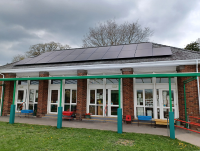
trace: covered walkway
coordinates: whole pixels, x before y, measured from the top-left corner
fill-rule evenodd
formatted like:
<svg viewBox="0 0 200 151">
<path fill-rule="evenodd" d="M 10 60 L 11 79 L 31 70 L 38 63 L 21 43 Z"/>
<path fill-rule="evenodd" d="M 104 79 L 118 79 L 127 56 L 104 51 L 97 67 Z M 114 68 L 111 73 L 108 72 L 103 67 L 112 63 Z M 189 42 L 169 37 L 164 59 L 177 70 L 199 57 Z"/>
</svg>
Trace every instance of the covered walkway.
<svg viewBox="0 0 200 151">
<path fill-rule="evenodd" d="M 109 130 L 118 132 L 117 131 L 117 123 L 105 122 L 78 121 L 74 120 L 75 121 L 69 121 L 63 120 L 62 125 L 62 127 L 84 128 L 89 129 Z M 158 127 L 156 128 L 146 125 L 140 125 L 138 128 L 137 124 L 123 124 L 123 132 L 145 133 L 150 134 L 156 135 L 160 135 L 167 136 L 167 129 L 162 127 Z M 175 133 L 175 137 L 180 140 L 183 141 L 193 144 L 200 147 L 200 134 L 199 134 L 176 128 Z M 23 118 L 15 117 L 15 123 L 22 123 L 33 124 L 44 125 L 57 126 L 57 118 L 27 118 L 21 117 Z M 2 116 L 1 118 L 0 116 L 0 121 L 9 122 L 9 116 Z"/>
</svg>

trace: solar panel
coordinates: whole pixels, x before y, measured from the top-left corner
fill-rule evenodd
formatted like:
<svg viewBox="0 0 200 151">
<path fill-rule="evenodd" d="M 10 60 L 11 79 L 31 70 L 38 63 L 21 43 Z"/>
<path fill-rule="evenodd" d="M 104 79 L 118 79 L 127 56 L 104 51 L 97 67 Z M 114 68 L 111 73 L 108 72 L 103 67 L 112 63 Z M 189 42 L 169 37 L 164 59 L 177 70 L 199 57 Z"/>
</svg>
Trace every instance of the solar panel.
<svg viewBox="0 0 200 151">
<path fill-rule="evenodd" d="M 108 51 L 103 57 L 102 59 L 108 59 L 117 58 L 117 56 L 118 56 L 120 52 L 115 51 L 117 52 L 110 52 Z"/>
<path fill-rule="evenodd" d="M 137 49 L 152 49 L 152 43 L 141 43 L 137 45 Z"/>
<path fill-rule="evenodd" d="M 96 52 L 92 54 L 87 60 L 91 60 L 102 59 L 102 57 L 103 57 L 105 53 L 104 52 L 100 53 L 96 53 Z"/>
<path fill-rule="evenodd" d="M 76 49 L 70 54 L 73 55 L 80 55 L 82 53 L 84 53 L 82 52 L 86 50 L 84 49 Z"/>
<path fill-rule="evenodd" d="M 152 56 L 152 49 L 142 49 L 138 50 L 137 48 L 135 55 L 135 57 L 143 57 Z"/>
<path fill-rule="evenodd" d="M 90 54 L 82 54 L 78 56 L 74 61 L 81 61 L 86 60 L 92 55 Z"/>
<path fill-rule="evenodd" d="M 40 56 L 33 58 L 29 61 L 24 64 L 33 64 L 43 59 L 45 56 Z"/>
<path fill-rule="evenodd" d="M 86 53 L 90 54 L 94 53 L 97 49 L 98 48 L 88 48 L 82 53 L 86 54 Z"/>
<path fill-rule="evenodd" d="M 111 46 L 109 50 L 108 49 L 108 53 L 110 51 L 115 51 L 120 52 L 122 50 L 123 46 L 124 45 L 119 45 L 117 46 Z"/>
<path fill-rule="evenodd" d="M 132 51 L 136 50 L 137 46 L 137 44 L 131 44 L 129 45 L 124 45 L 123 49 L 121 50 L 124 51 Z"/>
<path fill-rule="evenodd" d="M 132 50 L 134 51 L 121 51 L 118 57 L 119 58 L 130 58 L 135 57 L 135 51 L 137 50 Z"/>
<path fill-rule="evenodd" d="M 29 61 L 33 59 L 34 58 L 26 58 L 14 64 L 15 65 L 19 65 L 24 64 Z"/>
<path fill-rule="evenodd" d="M 48 57 L 52 56 L 56 56 L 62 53 L 64 51 L 54 51 L 49 55 L 48 56 Z"/>
<path fill-rule="evenodd" d="M 153 48 L 153 56 L 159 56 L 168 55 L 172 55 L 172 52 L 170 47 L 162 47 L 158 48 Z"/>
<path fill-rule="evenodd" d="M 37 62 L 36 61 L 37 65 L 39 63 L 46 63 L 53 59 L 55 57 L 52 56 L 50 57 L 45 57 Z"/>
<path fill-rule="evenodd" d="M 60 61 L 58 62 L 70 62 L 75 60 L 78 56 L 79 55 L 70 55 L 72 54 L 69 55 Z"/>
<path fill-rule="evenodd" d="M 105 52 L 103 53 L 107 52 L 110 47 L 101 47 L 97 48 L 98 49 L 94 52 L 97 53 L 101 53 Z"/>
</svg>

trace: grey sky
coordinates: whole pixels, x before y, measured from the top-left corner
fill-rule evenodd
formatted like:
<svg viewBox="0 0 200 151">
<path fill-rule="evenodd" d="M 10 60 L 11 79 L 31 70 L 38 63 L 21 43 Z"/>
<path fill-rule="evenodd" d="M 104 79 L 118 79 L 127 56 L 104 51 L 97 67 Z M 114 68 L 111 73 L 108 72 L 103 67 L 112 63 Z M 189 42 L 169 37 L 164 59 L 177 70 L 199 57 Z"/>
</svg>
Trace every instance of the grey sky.
<svg viewBox="0 0 200 151">
<path fill-rule="evenodd" d="M 22 54 L 28 50 L 30 45 L 41 43 L 45 43 L 53 41 L 69 45 L 73 48 L 81 47 L 83 35 L 88 32 L 89 27 L 94 27 L 99 22 L 103 22 L 109 19 L 115 19 L 117 23 L 122 23 L 125 21 L 134 22 L 138 20 L 140 25 L 149 27 L 154 30 L 154 34 L 150 39 L 151 42 L 163 44 L 183 48 L 187 44 L 200 38 L 200 1 L 196 0 L 191 1 L 185 0 L 170 0 L 166 1 L 156 0 L 100 0 L 33 0 L 0 0 L 0 64 L 1 65 L 11 62 L 13 56 L 17 54 Z"/>
</svg>

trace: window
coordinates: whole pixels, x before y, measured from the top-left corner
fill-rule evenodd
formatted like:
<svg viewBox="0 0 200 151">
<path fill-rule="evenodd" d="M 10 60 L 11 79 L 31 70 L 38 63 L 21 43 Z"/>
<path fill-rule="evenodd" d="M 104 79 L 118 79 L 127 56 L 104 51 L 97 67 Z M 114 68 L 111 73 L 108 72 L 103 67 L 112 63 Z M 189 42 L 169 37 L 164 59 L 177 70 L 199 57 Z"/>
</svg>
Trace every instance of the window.
<svg viewBox="0 0 200 151">
<path fill-rule="evenodd" d="M 89 82 L 89 84 L 94 84 L 103 85 L 103 79 L 90 79 Z"/>
<path fill-rule="evenodd" d="M 39 80 L 31 80 L 30 83 L 30 85 L 39 85 Z"/>
<path fill-rule="evenodd" d="M 103 89 L 97 89 L 95 90 L 90 90 L 90 102 L 89 109 L 89 113 L 92 113 L 92 115 L 103 115 Z"/>
<path fill-rule="evenodd" d="M 156 78 L 156 83 L 169 83 L 169 78 Z M 171 83 L 175 83 L 175 82 L 174 78 L 171 78 Z"/>
<path fill-rule="evenodd" d="M 60 80 L 51 80 L 51 84 L 60 84 Z"/>
<path fill-rule="evenodd" d="M 77 84 L 77 80 L 65 80 L 65 84 Z"/>
<path fill-rule="evenodd" d="M 152 78 L 135 78 L 135 82 L 138 83 L 152 83 Z"/>
<path fill-rule="evenodd" d="M 33 110 L 35 115 L 36 115 L 37 111 L 38 97 L 38 90 L 32 89 L 30 89 L 29 94 L 29 110 Z"/>
<path fill-rule="evenodd" d="M 106 84 L 118 84 L 119 79 L 106 79 Z"/>
<path fill-rule="evenodd" d="M 64 107 L 64 111 L 76 111 L 77 101 L 77 90 L 69 89 L 65 89 L 65 96 Z"/>
<path fill-rule="evenodd" d="M 19 82 L 18 80 L 18 85 L 27 85 L 27 80 L 20 80 Z"/>
</svg>

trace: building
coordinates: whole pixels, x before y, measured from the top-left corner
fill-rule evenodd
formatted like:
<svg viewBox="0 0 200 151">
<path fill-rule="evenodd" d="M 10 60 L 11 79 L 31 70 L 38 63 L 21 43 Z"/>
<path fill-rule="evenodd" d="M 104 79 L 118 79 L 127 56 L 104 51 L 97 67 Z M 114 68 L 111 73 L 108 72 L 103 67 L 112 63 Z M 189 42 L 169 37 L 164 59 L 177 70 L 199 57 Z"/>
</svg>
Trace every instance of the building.
<svg viewBox="0 0 200 151">
<path fill-rule="evenodd" d="M 194 51 L 177 48 L 154 43 L 135 43 L 135 44 L 112 46 L 92 48 L 85 48 L 48 52 L 33 58 L 28 58 L 16 63 L 4 65 L 0 67 L 1 78 L 31 77 L 45 77 L 72 76 L 105 75 L 137 74 L 162 73 L 187 73 L 199 71 L 199 65 L 200 53 Z M 77 114 L 77 121 L 86 113 L 90 113 L 94 116 L 105 117 L 103 116 L 113 117 L 117 117 L 118 99 L 118 79 L 82 79 L 78 80 L 62 80 L 63 88 L 62 105 L 64 110 L 76 110 Z M 122 79 L 121 94 L 121 104 L 123 112 L 123 119 L 127 115 L 131 115 L 134 119 L 139 115 L 149 115 L 156 119 L 163 119 L 167 118 L 169 110 L 169 89 L 168 78 L 126 78 Z M 20 106 L 23 102 L 23 109 L 32 109 L 37 113 L 37 117 L 45 116 L 45 114 L 57 114 L 60 91 L 60 80 L 31 80 L 26 81 L 17 81 L 15 96 L 16 112 L 20 112 Z M 184 86 L 183 82 L 191 77 L 175 77 L 171 79 L 172 93 L 172 106 L 175 118 L 185 119 Z M 199 117 L 200 112 L 199 93 L 199 79 L 186 83 L 186 91 L 187 113 L 189 115 Z M 13 81 L 5 81 L 4 103 L 1 104 L 2 110 L 2 115 L 5 116 L 10 113 L 10 107 L 12 103 L 13 93 Z"/>
</svg>

